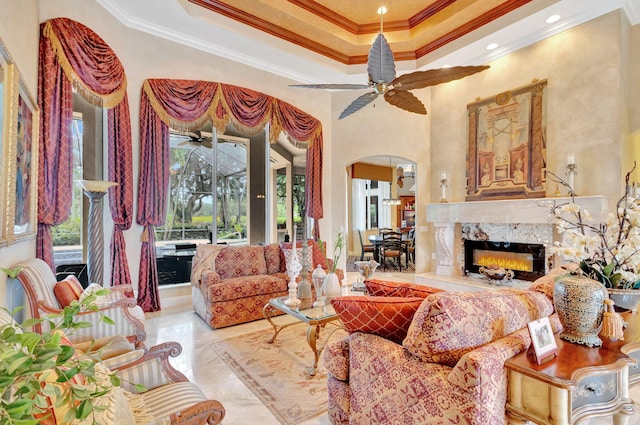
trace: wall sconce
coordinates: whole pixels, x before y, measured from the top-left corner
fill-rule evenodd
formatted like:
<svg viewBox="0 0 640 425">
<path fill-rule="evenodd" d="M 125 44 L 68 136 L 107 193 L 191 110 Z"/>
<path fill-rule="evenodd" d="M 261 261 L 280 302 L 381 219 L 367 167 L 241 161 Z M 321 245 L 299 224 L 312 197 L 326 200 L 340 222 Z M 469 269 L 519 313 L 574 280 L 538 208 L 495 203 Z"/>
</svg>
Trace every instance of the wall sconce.
<svg viewBox="0 0 640 425">
<path fill-rule="evenodd" d="M 568 177 L 569 192 L 568 195 L 572 196 L 576 196 L 574 185 L 575 181 L 575 176 L 577 173 L 577 166 L 575 162 L 575 155 L 572 153 L 567 156 L 566 174 Z"/>
<path fill-rule="evenodd" d="M 447 179 L 447 174 L 444 170 L 441 174 L 440 182 L 441 194 L 441 198 L 440 203 L 447 203 L 446 195 Z"/>
</svg>

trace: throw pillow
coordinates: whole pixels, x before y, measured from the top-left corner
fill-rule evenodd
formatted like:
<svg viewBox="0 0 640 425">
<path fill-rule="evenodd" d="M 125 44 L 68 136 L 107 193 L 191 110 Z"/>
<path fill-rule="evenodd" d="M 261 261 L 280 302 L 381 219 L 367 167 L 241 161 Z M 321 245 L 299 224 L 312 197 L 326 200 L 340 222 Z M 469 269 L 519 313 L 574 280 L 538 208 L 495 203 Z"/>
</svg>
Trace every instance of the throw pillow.
<svg viewBox="0 0 640 425">
<path fill-rule="evenodd" d="M 63 280 L 55 284 L 53 290 L 54 294 L 60 305 L 63 308 L 70 305 L 73 300 L 78 300 L 83 292 L 83 288 L 76 276 L 70 275 Z"/>
<path fill-rule="evenodd" d="M 101 290 L 106 288 L 96 283 L 92 283 L 86 288 L 84 290 L 80 296 L 78 301 L 83 301 L 87 297 L 95 294 L 96 291 Z M 96 296 L 94 304 L 99 307 L 108 305 L 111 303 L 110 298 L 110 293 L 105 295 Z"/>
<path fill-rule="evenodd" d="M 286 271 L 293 256 L 293 249 L 284 249 L 285 261 L 285 271 Z M 302 266 L 303 260 L 303 248 L 296 248 L 298 260 Z M 307 263 L 311 268 L 312 255 L 312 251 L 309 249 L 307 252 L 306 259 Z"/>
<path fill-rule="evenodd" d="M 372 296 L 393 297 L 416 297 L 425 298 L 434 293 L 439 292 L 443 292 L 443 290 L 437 288 L 405 282 L 398 282 L 373 279 L 371 279 L 364 282 L 368 294 Z"/>
<path fill-rule="evenodd" d="M 100 350 L 100 359 L 103 360 L 112 358 L 128 352 L 134 351 L 134 347 L 132 343 L 130 343 L 124 335 L 115 335 L 101 338 L 94 340 L 73 344 L 76 351 L 80 351 L 85 353 Z"/>
<path fill-rule="evenodd" d="M 362 332 L 377 335 L 400 344 L 406 336 L 414 314 L 425 299 L 417 297 L 381 297 L 359 296 L 343 296 L 331 300 L 331 304 L 338 315 L 348 333 Z"/>
</svg>

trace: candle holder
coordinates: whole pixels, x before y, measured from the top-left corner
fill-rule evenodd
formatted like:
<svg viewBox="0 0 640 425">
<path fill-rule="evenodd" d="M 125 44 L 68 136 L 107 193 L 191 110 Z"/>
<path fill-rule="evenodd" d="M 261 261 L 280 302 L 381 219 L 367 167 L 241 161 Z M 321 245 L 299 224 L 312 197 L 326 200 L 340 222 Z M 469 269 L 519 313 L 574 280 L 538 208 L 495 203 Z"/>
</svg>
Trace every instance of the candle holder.
<svg viewBox="0 0 640 425">
<path fill-rule="evenodd" d="M 441 194 L 441 198 L 440 203 L 448 203 L 446 196 L 447 178 L 441 178 L 440 181 Z"/>
<path fill-rule="evenodd" d="M 569 196 L 577 196 L 574 187 L 575 180 L 575 176 L 577 173 L 577 165 L 574 163 L 568 163 L 566 167 L 566 174 L 568 177 L 569 192 L 568 193 Z"/>
<path fill-rule="evenodd" d="M 293 229 L 293 243 L 290 261 L 288 263 L 286 268 L 289 279 L 288 287 L 289 291 L 289 297 L 284 302 L 284 304 L 290 307 L 297 307 L 301 304 L 301 300 L 297 296 L 297 292 L 298 285 L 296 280 L 302 269 L 302 266 L 297 255 L 296 242 L 297 227 L 294 224 Z"/>
</svg>

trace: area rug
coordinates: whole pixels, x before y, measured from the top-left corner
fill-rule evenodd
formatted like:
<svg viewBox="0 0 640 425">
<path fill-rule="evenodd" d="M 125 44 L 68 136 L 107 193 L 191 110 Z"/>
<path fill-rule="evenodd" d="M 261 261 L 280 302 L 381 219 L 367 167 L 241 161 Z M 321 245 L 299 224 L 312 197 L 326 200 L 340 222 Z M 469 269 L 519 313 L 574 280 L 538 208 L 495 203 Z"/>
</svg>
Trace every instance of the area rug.
<svg viewBox="0 0 640 425">
<path fill-rule="evenodd" d="M 251 390 L 282 424 L 293 425 L 317 416 L 327 411 L 327 372 L 321 356 L 316 376 L 309 376 L 308 369 L 313 363 L 314 356 L 306 341 L 307 324 L 300 323 L 282 330 L 273 344 L 267 342 L 273 335 L 272 329 L 252 333 L 212 343 L 212 348 L 247 387 Z M 345 330 L 339 329 L 330 337 L 329 342 L 338 340 L 346 335 Z M 334 326 L 328 326 L 325 331 L 332 331 Z"/>
</svg>

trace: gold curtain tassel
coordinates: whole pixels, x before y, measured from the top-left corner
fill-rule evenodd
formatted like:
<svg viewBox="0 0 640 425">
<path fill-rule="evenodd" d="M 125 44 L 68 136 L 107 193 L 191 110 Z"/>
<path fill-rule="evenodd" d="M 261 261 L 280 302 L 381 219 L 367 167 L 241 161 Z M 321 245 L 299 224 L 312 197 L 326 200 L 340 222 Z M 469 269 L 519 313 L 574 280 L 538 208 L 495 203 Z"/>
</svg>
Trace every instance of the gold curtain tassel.
<svg viewBox="0 0 640 425">
<path fill-rule="evenodd" d="M 608 299 L 604 301 L 605 305 L 605 311 L 603 314 L 602 329 L 599 335 L 606 338 L 624 340 L 623 331 L 623 326 L 624 322 L 621 316 L 614 309 L 614 301 L 612 300 Z"/>
</svg>

